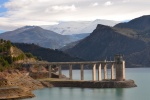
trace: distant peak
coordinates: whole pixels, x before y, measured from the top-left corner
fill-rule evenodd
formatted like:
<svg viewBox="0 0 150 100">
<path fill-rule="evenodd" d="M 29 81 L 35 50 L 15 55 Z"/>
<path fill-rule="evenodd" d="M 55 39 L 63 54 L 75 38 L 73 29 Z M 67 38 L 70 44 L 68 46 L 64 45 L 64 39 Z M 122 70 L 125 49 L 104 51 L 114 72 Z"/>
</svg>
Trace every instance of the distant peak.
<svg viewBox="0 0 150 100">
<path fill-rule="evenodd" d="M 101 29 L 106 28 L 110 28 L 110 27 L 105 25 L 99 24 L 98 24 L 96 28 L 96 29 L 100 29 L 101 27 Z"/>
<path fill-rule="evenodd" d="M 36 28 L 40 26 L 25 26 L 21 28 L 29 29 Z"/>
<path fill-rule="evenodd" d="M 18 30 L 22 30 L 23 31 L 32 29 L 37 28 L 41 28 L 38 26 L 23 26 L 23 27 L 16 29 Z"/>
</svg>

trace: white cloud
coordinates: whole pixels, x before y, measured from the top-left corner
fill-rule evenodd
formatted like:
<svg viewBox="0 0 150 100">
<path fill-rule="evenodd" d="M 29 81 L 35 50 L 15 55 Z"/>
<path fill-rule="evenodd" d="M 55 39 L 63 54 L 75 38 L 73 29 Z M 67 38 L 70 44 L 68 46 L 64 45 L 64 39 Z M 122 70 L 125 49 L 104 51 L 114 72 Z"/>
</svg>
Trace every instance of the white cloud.
<svg viewBox="0 0 150 100">
<path fill-rule="evenodd" d="M 131 1 L 129 0 L 124 0 L 121 2 L 125 3 Z"/>
<path fill-rule="evenodd" d="M 99 5 L 100 4 L 96 2 L 91 5 L 94 7 Z"/>
<path fill-rule="evenodd" d="M 52 6 L 52 9 L 58 11 L 67 11 L 65 10 L 69 11 L 67 10 L 72 11 L 76 11 L 77 7 L 76 9 L 75 5 L 70 5 L 72 6 Z"/>
<path fill-rule="evenodd" d="M 139 16 L 146 15 L 150 14 L 150 0 L 9 0 L 8 2 L 1 6 L 7 8 L 7 12 L 0 13 L 0 30 L 3 29 L 11 30 L 17 27 L 19 27 L 25 25 L 43 25 L 54 24 L 58 22 L 59 21 L 69 21 L 88 20 L 103 19 L 116 20 L 120 21 L 121 20 L 131 19 Z M 114 6 L 109 6 L 112 5 Z M 108 6 L 110 7 L 105 7 Z"/>
<path fill-rule="evenodd" d="M 104 3 L 105 6 L 109 6 L 114 4 L 110 1 L 108 1 Z"/>
</svg>

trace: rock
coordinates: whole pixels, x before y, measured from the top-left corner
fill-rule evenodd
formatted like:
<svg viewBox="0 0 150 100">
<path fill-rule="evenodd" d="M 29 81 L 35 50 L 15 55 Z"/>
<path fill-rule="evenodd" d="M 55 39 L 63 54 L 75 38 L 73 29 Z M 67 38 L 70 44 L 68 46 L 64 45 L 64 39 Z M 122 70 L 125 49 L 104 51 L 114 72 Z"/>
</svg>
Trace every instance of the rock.
<svg viewBox="0 0 150 100">
<path fill-rule="evenodd" d="M 22 73 L 18 70 L 8 70 L 10 71 L 0 72 L 0 73 L 0 99 L 8 98 L 6 99 L 15 98 L 19 98 L 34 97 L 34 93 L 33 95 L 31 91 L 37 89 L 43 88 L 44 87 L 42 83 L 39 81 L 35 80 L 29 76 L 27 75 L 29 74 L 23 73 Z"/>
</svg>

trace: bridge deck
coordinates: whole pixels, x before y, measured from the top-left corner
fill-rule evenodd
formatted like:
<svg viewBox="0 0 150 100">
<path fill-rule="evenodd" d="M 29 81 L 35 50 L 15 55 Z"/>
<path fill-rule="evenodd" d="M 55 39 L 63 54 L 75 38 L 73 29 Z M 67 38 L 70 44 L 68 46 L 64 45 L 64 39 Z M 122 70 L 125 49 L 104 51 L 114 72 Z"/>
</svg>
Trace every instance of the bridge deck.
<svg viewBox="0 0 150 100">
<path fill-rule="evenodd" d="M 102 63 L 100 64 L 105 63 L 115 63 L 115 61 L 87 61 L 83 62 L 42 62 L 28 63 L 24 63 L 24 64 L 37 65 L 37 64 L 40 65 L 40 64 L 43 65 L 67 65 L 80 64 L 98 64 Z"/>
</svg>

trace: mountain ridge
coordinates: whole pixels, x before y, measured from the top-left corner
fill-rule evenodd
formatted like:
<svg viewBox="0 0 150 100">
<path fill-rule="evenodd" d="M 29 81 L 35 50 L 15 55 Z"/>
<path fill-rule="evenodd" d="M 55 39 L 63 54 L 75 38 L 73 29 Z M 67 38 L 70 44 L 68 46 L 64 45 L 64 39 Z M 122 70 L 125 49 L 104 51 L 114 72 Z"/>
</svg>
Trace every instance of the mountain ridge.
<svg viewBox="0 0 150 100">
<path fill-rule="evenodd" d="M 116 54 L 121 53 L 126 55 L 127 54 L 134 52 L 135 50 L 139 51 L 143 49 L 140 48 L 145 48 L 146 46 L 145 42 L 144 42 L 141 40 L 135 39 L 119 33 L 114 29 L 108 26 L 100 25 L 98 25 L 96 29 L 89 36 L 84 39 L 79 43 L 72 48 L 65 51 L 68 53 L 73 56 L 76 56 L 88 60 L 101 60 L 106 58 L 106 56 L 111 57 L 112 57 Z M 134 45 L 138 44 L 141 46 L 136 46 Z M 124 52 L 126 51 L 127 48 L 128 50 L 128 52 Z M 133 48 L 134 46 L 134 49 L 130 49 Z M 128 42 L 130 41 L 131 43 Z"/>
<path fill-rule="evenodd" d="M 58 48 L 62 47 L 66 44 L 71 42 L 69 41 L 72 41 L 69 36 L 64 36 L 59 34 L 52 31 L 46 30 L 40 27 L 36 26 L 28 26 L 24 27 L 17 29 L 16 30 L 7 32 L 0 34 L 0 38 L 2 38 L 6 40 L 11 40 L 13 42 L 18 43 L 16 42 L 21 43 L 34 43 L 44 47 L 57 49 Z"/>
<path fill-rule="evenodd" d="M 115 21 L 109 20 L 95 19 L 97 20 L 91 21 L 74 21 L 62 22 L 56 25 L 40 26 L 45 29 L 51 30 L 60 34 L 66 35 L 77 34 L 86 33 L 90 33 L 96 28 L 97 24 L 101 24 L 110 26 L 114 26 L 115 24 L 120 23 Z"/>
</svg>

